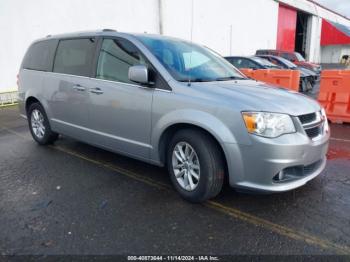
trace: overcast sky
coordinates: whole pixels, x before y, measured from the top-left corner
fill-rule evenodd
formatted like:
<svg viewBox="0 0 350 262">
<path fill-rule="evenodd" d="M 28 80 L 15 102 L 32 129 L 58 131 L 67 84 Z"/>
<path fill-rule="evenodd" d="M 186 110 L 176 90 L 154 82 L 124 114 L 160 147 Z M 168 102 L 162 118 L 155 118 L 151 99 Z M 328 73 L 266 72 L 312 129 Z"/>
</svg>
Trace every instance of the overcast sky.
<svg viewBox="0 0 350 262">
<path fill-rule="evenodd" d="M 350 18 L 350 0 L 316 0 L 316 1 L 325 6 L 342 14 Z"/>
</svg>

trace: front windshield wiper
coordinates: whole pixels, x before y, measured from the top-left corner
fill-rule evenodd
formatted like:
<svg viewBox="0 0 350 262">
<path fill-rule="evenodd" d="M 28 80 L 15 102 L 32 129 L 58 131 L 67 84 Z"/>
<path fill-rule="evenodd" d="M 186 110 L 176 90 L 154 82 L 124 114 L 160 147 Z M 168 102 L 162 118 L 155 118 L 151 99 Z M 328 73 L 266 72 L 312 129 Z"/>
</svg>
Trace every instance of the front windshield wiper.
<svg viewBox="0 0 350 262">
<path fill-rule="evenodd" d="M 216 78 L 215 81 L 222 81 L 237 80 L 248 80 L 248 78 L 233 76 L 227 76 L 229 77 L 224 77 Z"/>
<path fill-rule="evenodd" d="M 213 79 L 209 79 L 197 78 L 193 78 L 195 79 L 190 79 L 190 82 L 207 82 L 214 81 Z M 184 79 L 182 80 L 178 80 L 181 82 L 189 82 L 189 79 Z"/>
</svg>

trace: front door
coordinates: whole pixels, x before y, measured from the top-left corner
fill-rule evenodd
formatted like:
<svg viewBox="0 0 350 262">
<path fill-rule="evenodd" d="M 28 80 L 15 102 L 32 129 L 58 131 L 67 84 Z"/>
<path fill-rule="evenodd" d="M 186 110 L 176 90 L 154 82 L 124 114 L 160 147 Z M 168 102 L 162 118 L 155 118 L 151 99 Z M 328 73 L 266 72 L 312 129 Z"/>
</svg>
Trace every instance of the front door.
<svg viewBox="0 0 350 262">
<path fill-rule="evenodd" d="M 152 100 L 154 89 L 133 83 L 128 78 L 128 71 L 130 66 L 142 64 L 147 65 L 146 59 L 140 52 L 130 41 L 119 38 L 110 39 L 106 38 L 102 42 L 96 70 L 96 77 L 92 82 L 93 87 L 89 90 L 91 103 L 89 107 L 90 124 L 94 134 L 93 142 L 106 148 L 135 156 L 141 158 L 148 158 L 150 150 L 151 116 Z"/>
</svg>

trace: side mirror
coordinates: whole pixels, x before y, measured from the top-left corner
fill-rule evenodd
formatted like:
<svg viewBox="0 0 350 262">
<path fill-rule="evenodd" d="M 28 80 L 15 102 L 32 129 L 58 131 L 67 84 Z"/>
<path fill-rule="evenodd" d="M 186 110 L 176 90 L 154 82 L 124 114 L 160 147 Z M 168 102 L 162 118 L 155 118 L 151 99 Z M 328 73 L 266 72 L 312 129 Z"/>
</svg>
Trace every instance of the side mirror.
<svg viewBox="0 0 350 262">
<path fill-rule="evenodd" d="M 136 65 L 130 67 L 128 73 L 128 77 L 131 81 L 142 84 L 147 84 L 149 83 L 148 74 L 148 68 L 144 65 Z"/>
</svg>

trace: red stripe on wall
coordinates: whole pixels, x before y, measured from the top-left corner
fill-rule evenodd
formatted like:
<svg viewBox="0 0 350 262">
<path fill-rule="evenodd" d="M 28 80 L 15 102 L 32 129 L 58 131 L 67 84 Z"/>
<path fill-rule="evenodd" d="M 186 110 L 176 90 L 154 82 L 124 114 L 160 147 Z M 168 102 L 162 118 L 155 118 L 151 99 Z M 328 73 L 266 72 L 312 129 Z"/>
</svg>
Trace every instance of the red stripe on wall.
<svg viewBox="0 0 350 262">
<path fill-rule="evenodd" d="M 296 31 L 297 13 L 296 9 L 291 8 L 280 4 L 279 6 L 278 19 L 277 43 L 277 49 L 285 51 L 294 51 L 295 49 L 295 39 Z"/>
<path fill-rule="evenodd" d="M 322 23 L 321 40 L 321 44 L 322 46 L 329 45 L 333 45 L 350 44 L 350 37 L 348 36 L 330 23 L 326 20 L 322 18 Z"/>
</svg>

